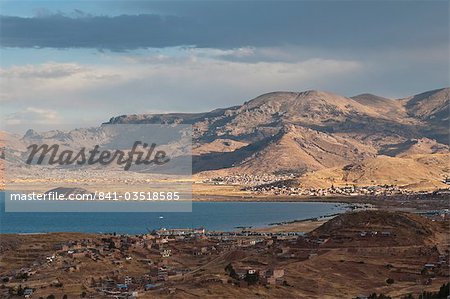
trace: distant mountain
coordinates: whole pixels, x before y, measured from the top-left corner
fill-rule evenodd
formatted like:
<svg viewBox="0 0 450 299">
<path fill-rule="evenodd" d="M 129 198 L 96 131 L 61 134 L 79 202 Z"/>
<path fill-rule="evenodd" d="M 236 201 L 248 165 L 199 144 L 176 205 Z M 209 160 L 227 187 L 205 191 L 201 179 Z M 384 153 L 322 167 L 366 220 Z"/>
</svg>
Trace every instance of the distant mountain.
<svg viewBox="0 0 450 299">
<path fill-rule="evenodd" d="M 331 181 L 364 184 L 391 183 L 413 184 L 437 186 L 449 170 L 430 162 L 436 160 L 444 165 L 449 151 L 449 110 L 450 88 L 443 88 L 400 99 L 390 99 L 370 94 L 362 94 L 349 98 L 326 92 L 312 90 L 301 92 L 274 92 L 261 95 L 241 105 L 202 113 L 181 113 L 124 115 L 111 118 L 107 124 L 191 124 L 193 129 L 193 172 L 200 175 L 261 174 L 292 174 L 303 175 L 301 180 L 304 184 L 329 186 Z M 100 142 L 107 142 L 110 137 L 98 128 L 74 130 L 70 132 L 53 131 L 40 133 L 30 130 L 22 137 L 15 140 L 17 146 L 29 143 L 35 139 L 50 141 L 54 139 L 69 145 L 80 144 L 88 146 Z"/>
<path fill-rule="evenodd" d="M 218 138 L 227 138 L 251 141 L 258 141 L 267 137 L 275 135 L 286 125 L 296 125 L 324 132 L 346 131 L 362 131 L 368 126 L 373 126 L 368 120 L 376 120 L 380 123 L 389 124 L 394 127 L 403 126 L 394 122 L 387 116 L 376 111 L 370 106 L 364 105 L 353 99 L 319 91 L 296 92 L 275 92 L 262 95 L 241 105 L 225 109 L 218 109 L 208 113 L 184 114 L 138 115 L 123 116 L 112 118 L 109 123 L 179 123 L 192 124 L 196 133 L 195 138 L 201 142 L 213 141 Z M 382 130 L 387 128 L 378 128 Z"/>
</svg>

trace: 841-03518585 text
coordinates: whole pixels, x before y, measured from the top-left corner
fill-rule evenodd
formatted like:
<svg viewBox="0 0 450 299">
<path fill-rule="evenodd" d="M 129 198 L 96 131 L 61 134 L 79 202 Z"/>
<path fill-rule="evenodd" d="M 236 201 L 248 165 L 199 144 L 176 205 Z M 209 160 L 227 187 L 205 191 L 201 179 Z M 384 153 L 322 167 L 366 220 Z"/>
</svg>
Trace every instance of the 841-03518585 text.
<svg viewBox="0 0 450 299">
<path fill-rule="evenodd" d="M 174 200 L 175 201 L 180 199 L 180 192 L 162 191 L 157 192 L 157 191 L 151 192 L 153 191 L 140 192 L 126 192 L 122 193 L 114 192 L 95 192 L 95 197 L 99 200 L 122 200 L 145 201 L 155 200 L 166 201 L 170 201 Z"/>
</svg>

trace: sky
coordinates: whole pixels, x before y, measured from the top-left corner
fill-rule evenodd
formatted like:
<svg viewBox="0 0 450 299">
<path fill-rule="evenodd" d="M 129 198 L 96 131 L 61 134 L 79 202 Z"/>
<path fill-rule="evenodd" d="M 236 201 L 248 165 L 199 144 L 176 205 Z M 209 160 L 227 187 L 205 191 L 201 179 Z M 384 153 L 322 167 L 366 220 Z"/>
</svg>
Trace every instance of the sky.
<svg viewBox="0 0 450 299">
<path fill-rule="evenodd" d="M 323 90 L 346 96 L 369 93 L 392 98 L 400 98 L 449 85 L 449 1 L 332 1 L 218 1 L 106 1 L 26 1 L 0 0 L 0 111 L 1 127 L 60 126 L 64 124 L 99 124 L 117 115 L 140 113 L 197 112 L 238 105 L 266 92 L 285 91 Z"/>
</svg>

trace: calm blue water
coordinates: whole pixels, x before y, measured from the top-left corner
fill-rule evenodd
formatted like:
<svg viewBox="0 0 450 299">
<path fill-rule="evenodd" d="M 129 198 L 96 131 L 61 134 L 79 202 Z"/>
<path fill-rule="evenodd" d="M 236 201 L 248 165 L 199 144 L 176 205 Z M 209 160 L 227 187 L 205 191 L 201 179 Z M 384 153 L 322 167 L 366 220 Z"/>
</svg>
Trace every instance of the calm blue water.
<svg viewBox="0 0 450 299">
<path fill-rule="evenodd" d="M 304 219 L 338 213 L 345 211 L 346 206 L 341 204 L 327 203 L 285 202 L 193 202 L 192 212 L 180 213 L 5 213 L 4 206 L 4 196 L 1 196 L 0 205 L 0 233 L 33 233 L 56 232 L 90 232 L 94 233 L 105 232 L 112 232 L 132 234 L 145 233 L 148 229 L 157 229 L 161 227 L 174 228 L 204 227 L 208 230 L 234 230 L 237 226 L 254 227 L 266 226 L 271 223 Z M 165 217 L 160 220 L 160 216 Z"/>
</svg>

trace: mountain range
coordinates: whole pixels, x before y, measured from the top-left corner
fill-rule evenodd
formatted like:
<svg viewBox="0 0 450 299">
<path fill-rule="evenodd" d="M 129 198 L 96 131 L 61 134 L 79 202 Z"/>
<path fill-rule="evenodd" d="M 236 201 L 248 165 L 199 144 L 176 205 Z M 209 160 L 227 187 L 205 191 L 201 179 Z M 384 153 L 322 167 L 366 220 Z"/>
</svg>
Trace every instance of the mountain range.
<svg viewBox="0 0 450 299">
<path fill-rule="evenodd" d="M 200 177 L 239 175 L 243 174 L 260 175 L 265 174 L 278 175 L 295 174 L 299 179 L 299 184 L 310 187 L 326 187 L 332 184 L 397 184 L 417 188 L 439 188 L 447 186 L 441 181 L 450 174 L 449 135 L 449 112 L 450 88 L 442 88 L 399 99 L 390 99 L 371 94 L 363 94 L 352 97 L 346 97 L 326 92 L 313 90 L 301 92 L 275 92 L 264 94 L 237 106 L 200 113 L 137 114 L 112 117 L 106 124 L 191 124 L 193 131 L 193 173 Z M 92 134 L 89 130 L 79 129 L 65 134 L 57 131 L 42 133 L 30 131 L 21 139 L 48 138 L 75 140 L 86 140 L 85 131 Z"/>
<path fill-rule="evenodd" d="M 399 99 L 390 99 L 371 94 L 363 94 L 352 97 L 345 97 L 330 93 L 313 90 L 301 92 L 274 92 L 261 95 L 241 105 L 204 113 L 182 114 L 177 113 L 159 114 L 124 115 L 111 118 L 108 123 L 139 123 L 192 124 L 194 134 L 193 171 L 202 175 L 263 174 L 299 174 L 307 185 L 328 185 L 332 182 L 339 183 L 395 183 L 427 185 L 443 186 L 440 182 L 449 172 L 449 111 L 450 88 L 442 88 Z"/>
</svg>

